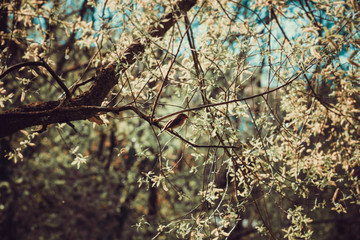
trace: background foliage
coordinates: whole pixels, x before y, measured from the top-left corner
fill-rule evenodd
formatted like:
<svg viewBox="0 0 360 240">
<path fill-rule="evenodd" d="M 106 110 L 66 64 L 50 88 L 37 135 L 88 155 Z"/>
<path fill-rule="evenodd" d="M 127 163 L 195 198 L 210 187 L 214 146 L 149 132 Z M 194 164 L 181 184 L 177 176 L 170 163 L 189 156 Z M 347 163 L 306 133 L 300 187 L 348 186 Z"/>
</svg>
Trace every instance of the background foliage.
<svg viewBox="0 0 360 240">
<path fill-rule="evenodd" d="M 194 1 L 134 1 L 126 0 L 88 1 L 60 1 L 4 0 L 0 6 L 1 56 L 0 104 L 2 117 L 12 109 L 23 105 L 64 99 L 63 90 L 45 68 L 32 66 L 6 72 L 12 65 L 32 61 L 44 61 L 54 70 L 68 88 L 78 87 L 72 97 L 79 96 L 89 89 L 93 77 L 112 62 L 119 68 L 126 69 L 118 74 L 118 83 L 101 104 L 104 108 L 88 120 L 51 124 L 46 130 L 33 126 L 1 139 L 0 166 L 0 230 L 5 239 L 279 239 L 355 239 L 359 234 L 359 153 L 359 71 L 359 5 L 357 1 L 302 0 L 298 1 L 197 1 L 195 6 L 179 15 L 164 36 L 151 36 L 151 30 L 168 23 L 165 16 Z M 181 110 L 187 112 L 189 119 L 177 133 L 164 132 L 159 135 L 159 121 L 145 121 L 139 112 L 158 119 Z M 134 42 L 141 42 L 145 48 L 131 65 L 119 66 Z M 138 111 L 112 111 L 116 107 L 130 105 Z"/>
</svg>

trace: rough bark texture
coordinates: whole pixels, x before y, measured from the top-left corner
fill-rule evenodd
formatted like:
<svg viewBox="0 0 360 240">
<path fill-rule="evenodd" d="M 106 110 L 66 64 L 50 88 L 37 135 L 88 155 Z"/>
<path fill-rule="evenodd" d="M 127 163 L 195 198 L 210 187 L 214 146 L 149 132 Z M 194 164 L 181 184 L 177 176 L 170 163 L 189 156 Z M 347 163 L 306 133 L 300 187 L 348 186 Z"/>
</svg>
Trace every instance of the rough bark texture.
<svg viewBox="0 0 360 240">
<path fill-rule="evenodd" d="M 0 138 L 10 135 L 22 129 L 33 126 L 40 125 L 46 125 L 54 123 L 60 123 L 87 119 L 95 115 L 96 111 L 84 108 L 84 106 L 100 106 L 102 102 L 111 90 L 117 84 L 118 78 L 115 69 L 117 65 L 120 66 L 120 74 L 136 61 L 136 56 L 140 55 L 144 52 L 146 45 L 142 44 L 140 39 L 127 48 L 122 54 L 122 59 L 118 62 L 110 63 L 106 68 L 102 70 L 100 74 L 94 78 L 94 81 L 89 90 L 80 95 L 75 97 L 58 107 L 61 101 L 36 102 L 20 107 L 11 109 L 0 113 Z M 153 27 L 148 30 L 148 34 L 153 37 L 162 37 L 174 24 L 182 12 L 187 12 L 196 4 L 196 0 L 184 0 L 177 2 L 174 6 L 174 11 L 168 14 L 162 18 L 163 27 Z M 137 111 L 138 114 L 143 114 Z"/>
</svg>

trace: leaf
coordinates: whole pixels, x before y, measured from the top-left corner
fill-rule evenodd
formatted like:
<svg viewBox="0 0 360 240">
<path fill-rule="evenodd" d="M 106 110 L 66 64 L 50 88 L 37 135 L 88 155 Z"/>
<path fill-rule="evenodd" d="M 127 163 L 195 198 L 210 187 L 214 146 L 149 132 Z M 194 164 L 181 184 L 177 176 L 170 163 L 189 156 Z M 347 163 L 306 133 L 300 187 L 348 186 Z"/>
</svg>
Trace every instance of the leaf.
<svg viewBox="0 0 360 240">
<path fill-rule="evenodd" d="M 95 116 L 88 118 L 89 121 L 97 124 L 100 125 L 104 124 L 103 120 L 98 116 Z"/>
</svg>

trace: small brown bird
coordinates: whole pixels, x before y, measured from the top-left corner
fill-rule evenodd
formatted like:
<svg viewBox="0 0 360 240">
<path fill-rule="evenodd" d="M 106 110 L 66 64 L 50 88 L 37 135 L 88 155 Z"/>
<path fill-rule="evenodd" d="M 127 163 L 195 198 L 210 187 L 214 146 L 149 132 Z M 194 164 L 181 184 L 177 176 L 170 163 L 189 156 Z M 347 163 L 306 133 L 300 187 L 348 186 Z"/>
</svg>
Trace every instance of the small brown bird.
<svg viewBox="0 0 360 240">
<path fill-rule="evenodd" d="M 165 131 L 166 130 L 173 130 L 175 128 L 182 126 L 185 121 L 185 120 L 189 117 L 185 114 L 182 113 L 178 115 L 173 119 L 169 120 L 166 124 L 162 129 L 161 132 Z"/>
</svg>

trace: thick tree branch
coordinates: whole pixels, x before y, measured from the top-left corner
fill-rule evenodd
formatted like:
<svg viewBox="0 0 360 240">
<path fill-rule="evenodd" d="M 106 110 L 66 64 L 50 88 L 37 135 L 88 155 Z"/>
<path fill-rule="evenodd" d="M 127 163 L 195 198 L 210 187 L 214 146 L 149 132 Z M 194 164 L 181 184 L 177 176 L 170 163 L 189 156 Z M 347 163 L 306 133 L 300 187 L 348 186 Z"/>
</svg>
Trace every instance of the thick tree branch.
<svg viewBox="0 0 360 240">
<path fill-rule="evenodd" d="M 132 64 L 136 61 L 136 56 L 141 55 L 144 51 L 146 46 L 150 41 L 143 43 L 139 40 L 129 46 L 122 54 L 121 58 L 118 63 L 113 62 L 103 69 L 99 75 L 95 77 L 93 85 L 84 93 L 67 101 L 59 106 L 63 101 L 53 101 L 32 103 L 21 107 L 8 110 L 0 113 L 0 138 L 6 136 L 10 135 L 22 129 L 33 126 L 40 125 L 46 125 L 54 123 L 60 123 L 87 119 L 93 116 L 100 111 L 95 111 L 91 108 L 85 109 L 79 106 L 100 106 L 102 102 L 113 87 L 117 84 L 118 78 L 115 70 L 116 66 L 120 66 L 118 72 L 123 72 Z M 190 10 L 196 4 L 196 0 L 180 0 L 173 7 L 173 11 L 161 18 L 162 26 L 148 28 L 148 34 L 152 37 L 163 37 L 166 32 L 172 27 L 181 13 Z M 124 111 L 131 107 L 124 107 Z M 138 113 L 139 116 L 143 113 Z"/>
</svg>

